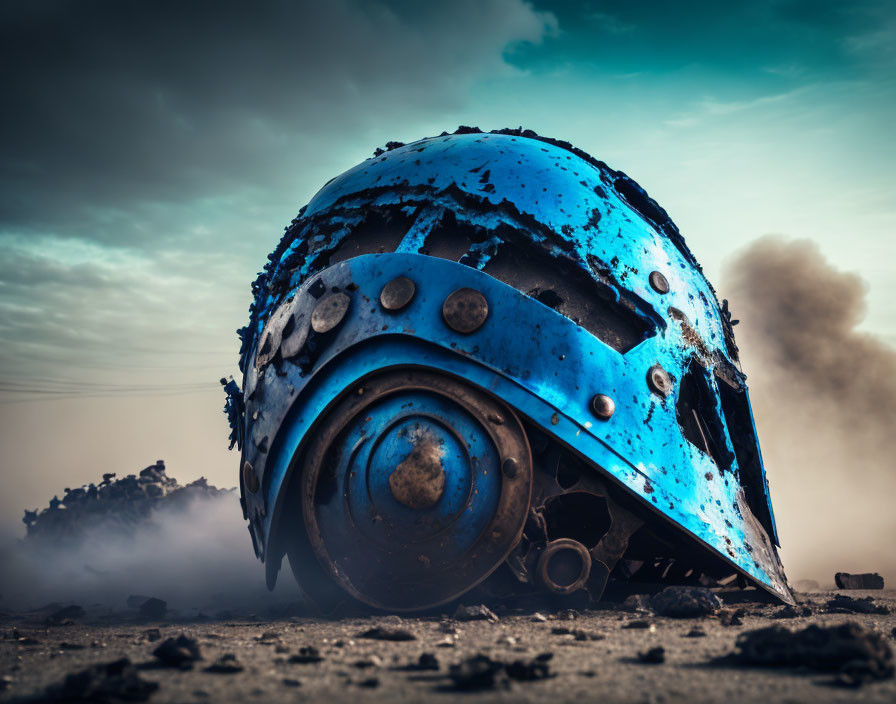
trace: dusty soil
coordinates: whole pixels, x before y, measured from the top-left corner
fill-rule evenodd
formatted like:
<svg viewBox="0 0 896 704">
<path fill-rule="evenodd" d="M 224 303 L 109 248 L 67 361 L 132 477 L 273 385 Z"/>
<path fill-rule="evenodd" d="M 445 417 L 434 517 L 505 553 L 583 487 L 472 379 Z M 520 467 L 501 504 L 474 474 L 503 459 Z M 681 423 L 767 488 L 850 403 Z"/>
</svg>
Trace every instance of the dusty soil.
<svg viewBox="0 0 896 704">
<path fill-rule="evenodd" d="M 647 613 L 616 610 L 548 613 L 544 612 L 504 614 L 497 620 L 455 621 L 438 617 L 408 618 L 391 615 L 331 620 L 305 618 L 138 622 L 131 617 L 83 618 L 53 626 L 36 615 L 7 615 L 0 627 L 0 701 L 19 701 L 48 694 L 46 688 L 93 664 L 129 658 L 140 680 L 158 683 L 158 689 L 148 697 L 150 702 L 274 702 L 453 701 L 459 697 L 472 702 L 492 701 L 717 702 L 896 702 L 896 682 L 892 678 L 854 688 L 833 684 L 835 674 L 805 669 L 766 669 L 714 661 L 733 652 L 738 634 L 775 624 L 797 631 L 811 623 L 829 625 L 853 622 L 883 634 L 892 649 L 896 644 L 896 591 L 848 592 L 852 597 L 873 596 L 875 605 L 889 608 L 890 614 L 827 614 L 825 605 L 835 593 L 825 592 L 799 595 L 813 614 L 791 618 L 774 618 L 781 606 L 756 603 L 730 604 L 747 612 L 731 625 L 723 625 L 732 618 L 667 619 Z M 474 687 L 459 692 L 449 673 L 449 667 L 480 653 L 507 664 L 521 661 L 517 668 L 499 669 L 492 679 L 460 681 Z M 196 640 L 202 657 L 188 669 L 161 666 L 153 653 L 166 639 L 182 634 Z M 380 640 L 361 636 L 375 627 L 387 635 L 407 631 L 413 640 Z M 665 650 L 663 663 L 644 662 L 637 656 L 661 645 Z M 419 663 L 422 654 L 434 655 L 439 669 L 402 669 Z M 706 636 L 687 636 L 697 628 Z M 428 655 L 423 663 L 436 666 Z"/>
</svg>

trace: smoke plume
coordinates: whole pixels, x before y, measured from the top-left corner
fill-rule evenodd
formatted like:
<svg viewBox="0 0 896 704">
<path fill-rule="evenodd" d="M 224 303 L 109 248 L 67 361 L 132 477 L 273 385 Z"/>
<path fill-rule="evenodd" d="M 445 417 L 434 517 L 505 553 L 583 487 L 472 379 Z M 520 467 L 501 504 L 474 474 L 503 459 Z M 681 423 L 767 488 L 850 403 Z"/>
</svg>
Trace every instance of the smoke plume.
<svg viewBox="0 0 896 704">
<path fill-rule="evenodd" d="M 891 586 L 896 586 L 896 553 L 891 546 L 896 533 L 896 512 L 891 508 L 896 489 L 892 444 L 896 421 L 896 351 L 881 340 L 857 329 L 865 313 L 866 285 L 858 275 L 839 271 L 828 263 L 814 243 L 805 240 L 789 241 L 770 236 L 760 239 L 735 256 L 724 274 L 722 291 L 730 298 L 734 317 L 742 321 L 736 330 L 743 366 L 748 375 L 755 417 L 763 450 L 782 546 L 782 556 L 791 581 L 807 578 L 831 585 L 835 571 L 879 571 Z"/>
</svg>

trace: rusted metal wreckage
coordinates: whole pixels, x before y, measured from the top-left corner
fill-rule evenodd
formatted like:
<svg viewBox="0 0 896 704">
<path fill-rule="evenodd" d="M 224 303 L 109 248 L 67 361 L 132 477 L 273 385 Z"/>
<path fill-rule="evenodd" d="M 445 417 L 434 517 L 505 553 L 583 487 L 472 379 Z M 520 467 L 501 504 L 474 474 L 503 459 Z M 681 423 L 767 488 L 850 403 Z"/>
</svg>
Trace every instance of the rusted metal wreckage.
<svg viewBox="0 0 896 704">
<path fill-rule="evenodd" d="M 776 552 L 777 537 L 768 489 L 730 319 L 669 216 L 630 178 L 567 144 L 521 130 L 461 130 L 405 145 L 395 144 L 327 183 L 293 221 L 256 282 L 250 322 L 241 332 L 243 385 L 226 384 L 233 443 L 241 447 L 241 499 L 256 553 L 265 563 L 272 587 L 285 555 L 307 596 L 326 609 L 349 597 L 389 610 L 418 610 L 449 602 L 476 586 L 506 595 L 536 591 L 600 599 L 609 581 L 643 580 L 687 583 L 735 577 L 790 602 L 793 598 Z"/>
</svg>

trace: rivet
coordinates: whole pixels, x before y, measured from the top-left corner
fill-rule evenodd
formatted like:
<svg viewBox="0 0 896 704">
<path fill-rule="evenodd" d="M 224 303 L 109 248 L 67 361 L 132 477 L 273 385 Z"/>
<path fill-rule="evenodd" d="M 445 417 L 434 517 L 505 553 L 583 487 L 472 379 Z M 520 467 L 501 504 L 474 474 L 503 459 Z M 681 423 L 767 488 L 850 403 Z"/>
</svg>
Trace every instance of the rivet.
<svg viewBox="0 0 896 704">
<path fill-rule="evenodd" d="M 518 475 L 519 469 L 516 459 L 512 457 L 507 457 L 502 464 L 502 471 L 506 477 L 513 479 Z"/>
<path fill-rule="evenodd" d="M 309 331 L 309 326 L 306 319 L 300 317 L 293 325 L 288 335 L 285 328 L 280 349 L 282 359 L 290 359 L 298 355 L 304 347 Z"/>
<path fill-rule="evenodd" d="M 350 305 L 350 298 L 346 294 L 340 292 L 328 294 L 319 300 L 312 312 L 311 321 L 311 326 L 314 331 L 321 334 L 331 331 L 342 321 Z"/>
<path fill-rule="evenodd" d="M 253 493 L 257 492 L 259 488 L 259 481 L 253 467 L 249 461 L 244 461 L 242 469 L 242 475 L 244 487 L 249 491 Z"/>
<path fill-rule="evenodd" d="M 404 276 L 400 276 L 388 282 L 383 288 L 380 295 L 380 302 L 383 308 L 390 311 L 398 311 L 408 305 L 413 298 L 416 292 L 416 286 L 412 280 Z"/>
<path fill-rule="evenodd" d="M 670 286 L 666 277 L 660 271 L 652 271 L 649 275 L 649 284 L 657 293 L 666 294 L 670 292 Z"/>
<path fill-rule="evenodd" d="M 655 364 L 648 370 L 647 379 L 648 385 L 653 392 L 663 397 L 667 397 L 672 392 L 672 381 L 670 376 L 660 364 Z"/>
<path fill-rule="evenodd" d="M 447 296 L 442 308 L 442 315 L 447 325 L 457 332 L 464 334 L 472 333 L 481 327 L 487 318 L 489 310 L 487 301 L 481 293 L 471 288 L 462 288 Z"/>
<path fill-rule="evenodd" d="M 604 394 L 596 394 L 591 401 L 591 410 L 596 417 L 602 420 L 609 420 L 613 415 L 615 411 L 615 403 L 612 398 Z"/>
</svg>

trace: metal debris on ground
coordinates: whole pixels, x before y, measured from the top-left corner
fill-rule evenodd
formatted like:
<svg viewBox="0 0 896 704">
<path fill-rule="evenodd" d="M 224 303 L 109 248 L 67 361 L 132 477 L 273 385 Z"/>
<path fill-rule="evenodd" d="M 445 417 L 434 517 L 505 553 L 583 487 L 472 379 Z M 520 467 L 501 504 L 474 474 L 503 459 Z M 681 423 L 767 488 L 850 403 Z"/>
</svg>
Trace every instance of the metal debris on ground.
<svg viewBox="0 0 896 704">
<path fill-rule="evenodd" d="M 852 574 L 838 571 L 835 575 L 835 581 L 837 588 L 850 590 L 859 589 L 880 590 L 884 589 L 884 579 L 879 573 L 870 573 Z"/>
</svg>

